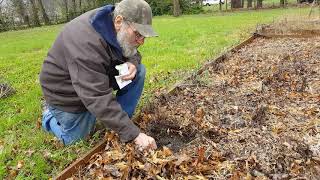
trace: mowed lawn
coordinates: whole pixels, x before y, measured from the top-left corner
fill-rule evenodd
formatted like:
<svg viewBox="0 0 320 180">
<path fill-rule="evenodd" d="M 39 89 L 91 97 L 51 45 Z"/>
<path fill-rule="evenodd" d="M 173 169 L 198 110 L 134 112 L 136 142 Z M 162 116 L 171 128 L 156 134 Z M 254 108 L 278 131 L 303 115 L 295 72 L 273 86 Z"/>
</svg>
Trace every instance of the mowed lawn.
<svg viewBox="0 0 320 180">
<path fill-rule="evenodd" d="M 9 82 L 17 91 L 13 96 L 5 99 L 0 99 L 0 179 L 16 176 L 19 179 L 47 179 L 56 175 L 75 159 L 90 149 L 93 145 L 87 142 L 80 142 L 75 145 L 64 147 L 59 146 L 53 136 L 43 131 L 39 125 L 41 117 L 41 92 L 38 77 L 42 63 L 48 50 L 62 27 L 62 25 L 56 25 L 19 31 L 0 33 L 0 75 L 1 81 Z M 198 68 L 206 61 L 210 60 L 231 46 L 248 37 L 255 29 L 257 23 L 265 23 L 270 22 L 280 17 L 293 15 L 301 17 L 307 13 L 309 9 L 278 9 L 269 10 L 215 14 L 193 15 L 176 18 L 167 16 L 155 17 L 154 27 L 161 37 L 146 40 L 145 44 L 140 50 L 143 56 L 143 62 L 147 68 L 147 79 L 143 102 L 151 98 L 154 91 L 160 88 L 168 88 Z"/>
</svg>

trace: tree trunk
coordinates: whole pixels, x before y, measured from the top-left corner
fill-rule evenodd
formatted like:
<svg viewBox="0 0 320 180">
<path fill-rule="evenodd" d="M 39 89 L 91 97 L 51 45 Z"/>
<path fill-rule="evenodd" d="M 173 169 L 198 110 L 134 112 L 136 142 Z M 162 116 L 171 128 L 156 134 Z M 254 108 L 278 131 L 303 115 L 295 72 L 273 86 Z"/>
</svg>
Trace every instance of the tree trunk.
<svg viewBox="0 0 320 180">
<path fill-rule="evenodd" d="M 225 5 L 227 11 L 228 9 L 228 0 L 225 0 L 226 7 Z"/>
<path fill-rule="evenodd" d="M 241 8 L 244 8 L 244 1 L 246 0 L 241 0 Z"/>
<path fill-rule="evenodd" d="M 66 20 L 69 21 L 69 15 L 68 4 L 68 0 L 63 0 L 64 4 L 65 12 L 66 16 Z"/>
<path fill-rule="evenodd" d="M 252 8 L 252 4 L 253 0 L 247 0 L 247 8 Z"/>
<path fill-rule="evenodd" d="M 24 23 L 29 27 L 31 27 L 30 20 L 29 16 L 28 15 L 24 15 L 23 20 L 24 18 Z"/>
<path fill-rule="evenodd" d="M 42 2 L 42 0 L 38 0 L 38 4 L 40 8 L 43 20 L 44 20 L 45 25 L 50 25 L 51 23 L 49 18 L 45 10 L 44 6 Z"/>
<path fill-rule="evenodd" d="M 72 0 L 72 18 L 75 18 L 77 16 L 76 7 L 76 0 Z"/>
<path fill-rule="evenodd" d="M 241 4 L 242 6 L 241 0 L 231 0 L 231 6 L 232 10 L 234 8 L 241 8 Z"/>
<path fill-rule="evenodd" d="M 180 5 L 179 0 L 173 0 L 173 16 L 177 17 L 180 16 L 181 9 L 180 11 Z"/>
<path fill-rule="evenodd" d="M 281 7 L 285 7 L 285 0 L 280 0 L 280 5 Z"/>
<path fill-rule="evenodd" d="M 4 0 L 0 0 L 0 32 L 1 32 L 5 30 L 5 24 L 3 20 L 2 11 L 1 5 Z"/>
<path fill-rule="evenodd" d="M 87 9 L 92 9 L 94 5 L 94 2 L 92 1 L 86 1 L 88 6 Z"/>
<path fill-rule="evenodd" d="M 23 1 L 21 0 L 14 0 L 12 1 L 15 8 L 17 12 L 23 20 L 23 23 L 27 25 L 29 28 L 30 26 L 30 22 L 28 14 L 26 12 L 25 5 Z"/>
<path fill-rule="evenodd" d="M 257 0 L 257 8 L 262 8 L 263 6 L 263 0 Z"/>
<path fill-rule="evenodd" d="M 79 12 L 83 13 L 82 12 L 82 0 L 79 0 Z"/>
<path fill-rule="evenodd" d="M 222 11 L 222 0 L 219 0 L 219 10 Z"/>
<path fill-rule="evenodd" d="M 34 26 L 38 27 L 41 26 L 38 14 L 38 8 L 36 4 L 35 0 L 30 0 L 30 1 L 32 8 L 32 12 L 33 16 Z"/>
</svg>

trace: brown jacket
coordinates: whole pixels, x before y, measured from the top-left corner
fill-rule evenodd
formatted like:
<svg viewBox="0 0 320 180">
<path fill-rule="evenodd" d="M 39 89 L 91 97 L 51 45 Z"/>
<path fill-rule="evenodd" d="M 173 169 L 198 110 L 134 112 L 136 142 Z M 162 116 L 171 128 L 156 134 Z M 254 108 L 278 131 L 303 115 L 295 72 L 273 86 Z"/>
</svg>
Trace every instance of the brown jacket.
<svg viewBox="0 0 320 180">
<path fill-rule="evenodd" d="M 97 9 L 86 13 L 66 24 L 49 51 L 47 57 L 44 61 L 40 76 L 41 85 L 44 97 L 47 103 L 52 106 L 63 111 L 74 113 L 88 111 L 93 114 L 96 118 L 100 120 L 108 127 L 114 130 L 119 134 L 120 138 L 124 143 L 132 140 L 137 137 L 140 131 L 138 127 L 133 123 L 118 103 L 112 93 L 113 90 L 112 85 L 115 81 L 114 76 L 117 72 L 115 69 L 115 65 L 123 63 L 127 61 L 134 63 L 136 65 L 140 62 L 141 58 L 139 53 L 135 57 L 128 59 L 119 56 L 116 52 L 117 48 L 113 47 L 108 41 L 101 36 L 92 25 L 91 21 L 99 9 Z M 106 20 L 112 21 L 111 15 Z M 116 35 L 111 33 L 110 36 Z"/>
</svg>

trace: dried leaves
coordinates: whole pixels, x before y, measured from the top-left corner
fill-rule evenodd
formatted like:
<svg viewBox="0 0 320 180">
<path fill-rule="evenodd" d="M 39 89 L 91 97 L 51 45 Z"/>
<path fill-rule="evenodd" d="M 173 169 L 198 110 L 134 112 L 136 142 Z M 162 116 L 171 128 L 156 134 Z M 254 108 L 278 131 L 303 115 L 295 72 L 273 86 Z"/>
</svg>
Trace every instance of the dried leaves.
<svg viewBox="0 0 320 180">
<path fill-rule="evenodd" d="M 281 35 L 285 35 L 304 36 L 309 35 L 309 36 L 317 34 L 318 36 L 320 33 L 319 29 L 320 27 L 320 23 L 318 18 L 316 19 L 311 19 L 310 16 L 307 20 L 305 19 L 301 20 L 293 19 L 287 20 L 287 19 L 277 22 L 272 23 L 274 24 L 262 25 L 258 27 L 257 28 L 257 33 L 266 35 L 270 36 Z"/>
<path fill-rule="evenodd" d="M 107 133 L 108 143 L 104 152 L 92 156 L 88 166 L 83 171 L 81 176 L 94 179 L 101 179 L 109 177 L 120 179 L 138 179 L 155 178 L 159 179 L 166 178 L 175 178 L 189 175 L 191 178 L 193 174 L 197 174 L 198 178 L 202 176 L 198 174 L 210 172 L 214 166 L 205 162 L 204 151 L 206 150 L 202 148 L 198 149 L 199 157 L 191 157 L 183 153 L 176 156 L 173 153 L 168 147 L 162 147 L 159 151 L 143 152 L 136 151 L 134 147 L 130 144 L 125 145 L 117 143 L 119 142 L 118 137 L 113 133 Z"/>
<path fill-rule="evenodd" d="M 111 177 L 119 179 L 144 179 L 149 178 L 153 179 L 204 178 L 225 178 L 238 179 L 242 178 L 277 179 L 300 177 L 311 178 L 320 177 L 320 111 L 319 107 L 320 99 L 320 42 L 320 38 L 315 38 L 306 39 L 289 38 L 275 39 L 258 39 L 233 54 L 228 55 L 226 61 L 218 65 L 219 69 L 211 67 L 196 79 L 192 79 L 173 94 L 159 99 L 154 107 L 143 113 L 140 123 L 145 125 L 145 130 L 157 139 L 158 145 L 166 145 L 156 151 L 145 154 L 138 153 L 131 145 L 119 144 L 116 136 L 108 133 L 109 142 L 105 151 L 92 157 L 89 164 L 81 174 L 86 177 L 94 179 L 96 178 Z"/>
</svg>

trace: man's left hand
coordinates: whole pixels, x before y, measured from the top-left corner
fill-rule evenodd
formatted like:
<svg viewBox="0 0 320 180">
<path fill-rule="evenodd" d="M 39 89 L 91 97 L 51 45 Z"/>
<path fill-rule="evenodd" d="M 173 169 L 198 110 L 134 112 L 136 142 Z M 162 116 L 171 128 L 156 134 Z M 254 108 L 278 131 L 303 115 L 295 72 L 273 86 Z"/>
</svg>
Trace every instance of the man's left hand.
<svg viewBox="0 0 320 180">
<path fill-rule="evenodd" d="M 126 75 L 122 76 L 122 80 L 132 80 L 134 79 L 137 72 L 137 69 L 135 65 L 129 62 L 126 62 L 128 66 L 128 71 L 130 72 Z"/>
</svg>

